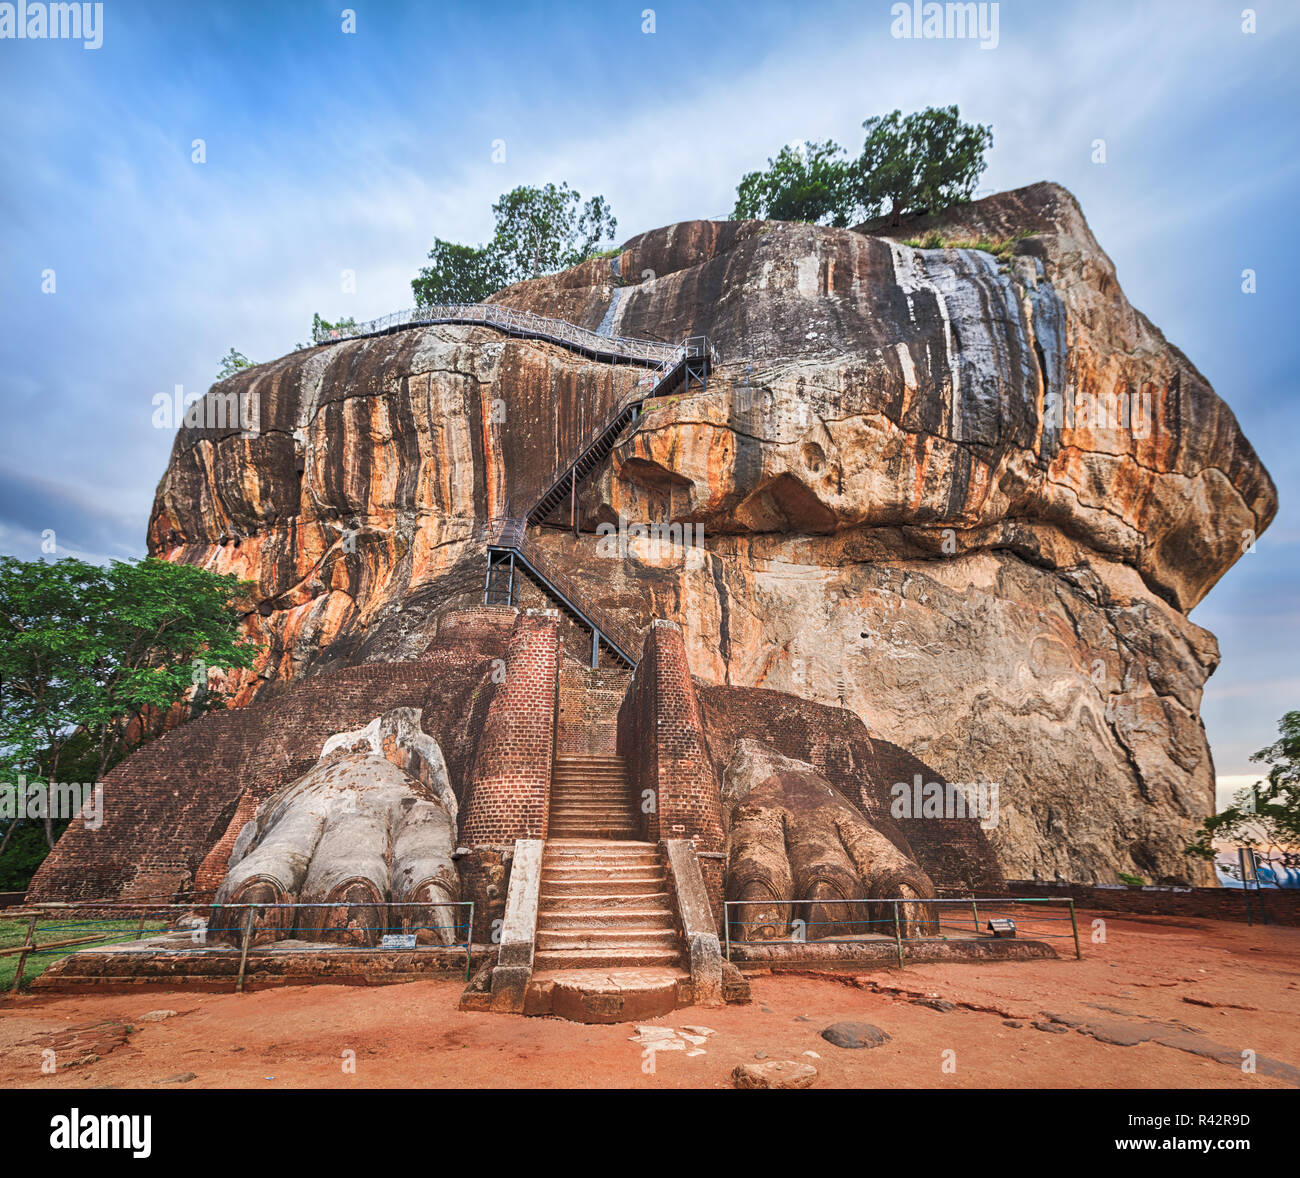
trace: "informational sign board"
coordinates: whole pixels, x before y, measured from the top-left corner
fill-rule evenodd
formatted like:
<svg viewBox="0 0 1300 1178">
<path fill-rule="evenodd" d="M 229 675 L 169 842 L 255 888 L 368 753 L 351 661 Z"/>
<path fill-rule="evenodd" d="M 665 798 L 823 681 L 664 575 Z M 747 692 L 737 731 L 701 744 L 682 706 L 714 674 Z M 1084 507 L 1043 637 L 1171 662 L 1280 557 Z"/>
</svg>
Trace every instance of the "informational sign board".
<svg viewBox="0 0 1300 1178">
<path fill-rule="evenodd" d="M 408 934 L 386 934 L 382 936 L 380 948 L 385 949 L 415 949 L 417 945 L 417 936 L 413 933 Z"/>
</svg>

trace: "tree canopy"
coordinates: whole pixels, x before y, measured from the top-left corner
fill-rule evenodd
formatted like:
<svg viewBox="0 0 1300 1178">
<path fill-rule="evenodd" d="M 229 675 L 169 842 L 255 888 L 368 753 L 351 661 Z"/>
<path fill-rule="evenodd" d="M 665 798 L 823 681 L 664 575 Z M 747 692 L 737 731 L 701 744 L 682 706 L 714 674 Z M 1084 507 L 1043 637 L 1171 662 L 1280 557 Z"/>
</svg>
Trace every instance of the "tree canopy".
<svg viewBox="0 0 1300 1178">
<path fill-rule="evenodd" d="M 856 179 L 853 166 L 844 149 L 831 140 L 783 147 L 775 159 L 768 159 L 768 170 L 747 173 L 739 183 L 733 218 L 798 221 L 844 227 L 849 224 L 856 206 Z"/>
<path fill-rule="evenodd" d="M 256 362 L 249 359 L 243 354 L 232 347 L 227 354 L 223 356 L 216 377 L 218 381 L 224 380 L 242 370 L 255 366 Z"/>
<path fill-rule="evenodd" d="M 417 303 L 424 305 L 444 303 L 475 303 L 507 285 L 573 266 L 596 253 L 613 238 L 618 225 L 604 197 L 597 195 L 583 203 L 581 195 L 564 184 L 549 183 L 541 187 L 521 186 L 503 195 L 492 205 L 496 230 L 487 245 L 468 246 L 437 238 L 428 256 L 429 265 L 422 268 L 411 284 Z"/>
<path fill-rule="evenodd" d="M 955 106 L 931 108 L 905 116 L 899 110 L 865 120 L 863 149 L 855 159 L 831 139 L 783 148 L 764 171 L 746 173 L 738 186 L 733 217 L 804 221 L 841 227 L 887 215 L 897 225 L 904 214 L 937 211 L 973 197 L 978 178 L 986 166 L 984 156 L 993 143 L 991 127 L 963 123 Z"/>
<path fill-rule="evenodd" d="M 10 790 L 21 773 L 30 784 L 99 779 L 122 757 L 150 720 L 185 702 L 194 714 L 223 705 L 223 695 L 208 684 L 209 672 L 251 667 L 259 647 L 241 639 L 238 598 L 247 586 L 232 576 L 219 576 L 197 567 L 150 558 L 137 562 L 116 562 L 105 568 L 72 559 L 27 562 L 0 556 L 0 781 Z M 0 847 L 8 843 L 20 816 L 8 820 Z M 53 844 L 53 820 L 44 815 L 46 842 Z"/>
<path fill-rule="evenodd" d="M 962 123 L 955 105 L 902 116 L 900 110 L 864 121 L 866 135 L 863 150 L 858 160 L 858 198 L 867 220 L 889 215 L 896 226 L 905 213 L 935 212 L 972 198 L 979 176 L 986 166 L 984 154 L 992 145 L 992 127 Z"/>
<path fill-rule="evenodd" d="M 1209 859 L 1215 856 L 1214 839 L 1229 841 L 1267 851 L 1279 851 L 1288 856 L 1300 853 L 1300 710 L 1284 713 L 1278 725 L 1279 739 L 1254 754 L 1250 760 L 1269 765 L 1267 776 L 1253 787 L 1238 792 L 1228 808 L 1206 819 L 1192 844 L 1186 848 L 1188 853 Z"/>
</svg>

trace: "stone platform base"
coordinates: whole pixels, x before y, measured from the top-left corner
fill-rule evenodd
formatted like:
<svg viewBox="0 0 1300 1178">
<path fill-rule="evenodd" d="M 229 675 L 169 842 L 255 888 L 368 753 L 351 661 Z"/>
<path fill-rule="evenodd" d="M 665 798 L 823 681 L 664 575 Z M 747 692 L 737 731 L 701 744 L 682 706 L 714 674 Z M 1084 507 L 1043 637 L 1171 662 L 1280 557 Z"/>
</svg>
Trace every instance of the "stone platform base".
<svg viewBox="0 0 1300 1178">
<path fill-rule="evenodd" d="M 623 969 L 579 969 L 535 973 L 529 983 L 525 998 L 524 1015 L 550 1015 L 584 1023 L 605 1024 L 650 1019 L 692 1004 L 694 999 L 690 975 L 685 970 L 665 967 L 639 967 Z"/>
<path fill-rule="evenodd" d="M 765 942 L 731 943 L 730 960 L 734 965 L 791 966 L 814 965 L 824 968 L 849 968 L 898 966 L 899 947 L 893 939 L 869 937 L 849 942 L 828 943 L 815 941 L 798 944 L 787 942 Z M 1059 957 L 1057 951 L 1046 942 L 1028 939 L 981 936 L 957 936 L 935 941 L 904 943 L 902 947 L 903 964 L 1046 959 Z M 1074 957 L 1073 940 L 1068 942 L 1068 956 Z"/>
<path fill-rule="evenodd" d="M 31 983 L 34 991 L 58 992 L 157 989 L 187 989 L 230 992 L 236 988 L 241 953 L 237 947 L 196 947 L 188 933 L 174 933 L 132 942 L 82 949 L 54 963 Z M 464 978 L 467 967 L 465 947 L 424 947 L 413 950 L 387 950 L 288 940 L 258 946 L 249 950 L 245 973 L 244 990 L 283 986 L 318 984 L 353 985 L 383 985 L 435 978 Z M 473 965 L 489 964 L 495 958 L 496 946 L 474 946 Z"/>
</svg>

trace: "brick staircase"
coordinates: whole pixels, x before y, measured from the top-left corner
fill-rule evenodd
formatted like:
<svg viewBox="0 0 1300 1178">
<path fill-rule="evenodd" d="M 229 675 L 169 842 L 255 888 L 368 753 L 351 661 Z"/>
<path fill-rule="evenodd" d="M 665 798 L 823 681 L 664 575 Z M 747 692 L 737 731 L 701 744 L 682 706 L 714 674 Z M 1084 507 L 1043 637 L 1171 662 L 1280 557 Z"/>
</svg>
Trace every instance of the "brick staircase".
<svg viewBox="0 0 1300 1178">
<path fill-rule="evenodd" d="M 556 755 L 553 768 L 548 836 L 553 839 L 598 839 L 635 840 L 640 834 L 625 764 L 619 755 L 604 753 L 561 753 Z"/>
<path fill-rule="evenodd" d="M 677 920 L 667 892 L 666 869 L 656 844 L 602 839 L 549 839 L 543 852 L 534 967 L 537 971 L 634 969 L 681 967 L 681 951 Z"/>
<path fill-rule="evenodd" d="M 539 971 L 679 966 L 681 955 L 676 917 L 667 893 L 666 870 L 657 844 L 637 840 L 638 821 L 623 759 L 610 752 L 557 753 L 552 776 L 549 835 L 542 858 L 535 968 Z"/>
</svg>

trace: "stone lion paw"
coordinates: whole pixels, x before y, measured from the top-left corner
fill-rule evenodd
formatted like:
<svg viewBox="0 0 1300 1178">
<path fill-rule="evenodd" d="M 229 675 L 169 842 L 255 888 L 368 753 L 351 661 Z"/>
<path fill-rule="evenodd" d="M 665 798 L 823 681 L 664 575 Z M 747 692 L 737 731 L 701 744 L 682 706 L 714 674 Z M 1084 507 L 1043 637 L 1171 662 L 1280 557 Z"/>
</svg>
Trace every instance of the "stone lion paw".
<svg viewBox="0 0 1300 1178">
<path fill-rule="evenodd" d="M 934 930 L 933 885 L 927 874 L 832 786 L 811 764 L 785 757 L 757 740 L 740 739 L 724 772 L 723 799 L 729 818 L 728 900 L 753 902 L 732 910 L 732 939 L 756 941 L 801 937 L 812 940 L 873 934 L 895 936 L 895 906 L 902 937 L 913 936 Z M 895 900 L 915 901 L 898 905 L 885 902 Z"/>
<path fill-rule="evenodd" d="M 301 903 L 321 907 L 254 910 L 254 944 L 288 938 L 374 946 L 385 932 L 414 932 L 419 943 L 450 945 L 464 939 L 465 919 L 452 904 L 460 900 L 460 883 L 453 863 L 458 806 L 439 745 L 420 728 L 420 709 L 398 708 L 384 714 L 362 729 L 335 735 L 325 742 L 317 765 L 264 802 L 238 835 L 225 878 L 215 898 L 212 926 L 226 940 L 241 940 L 246 909 L 220 910 L 224 905 Z"/>
</svg>

